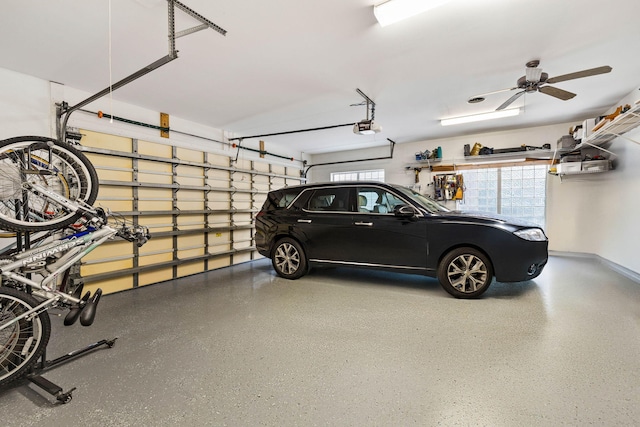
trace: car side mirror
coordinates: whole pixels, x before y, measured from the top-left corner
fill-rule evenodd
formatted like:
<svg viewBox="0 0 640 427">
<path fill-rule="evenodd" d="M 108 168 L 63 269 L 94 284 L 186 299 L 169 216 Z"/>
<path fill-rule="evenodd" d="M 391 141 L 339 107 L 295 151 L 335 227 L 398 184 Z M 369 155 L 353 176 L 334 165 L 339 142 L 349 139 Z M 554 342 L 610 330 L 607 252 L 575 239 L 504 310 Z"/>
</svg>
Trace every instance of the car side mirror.
<svg viewBox="0 0 640 427">
<path fill-rule="evenodd" d="M 394 207 L 393 212 L 396 217 L 409 218 L 413 218 L 416 214 L 416 210 L 412 207 L 408 205 L 404 204 L 402 204 Z"/>
</svg>

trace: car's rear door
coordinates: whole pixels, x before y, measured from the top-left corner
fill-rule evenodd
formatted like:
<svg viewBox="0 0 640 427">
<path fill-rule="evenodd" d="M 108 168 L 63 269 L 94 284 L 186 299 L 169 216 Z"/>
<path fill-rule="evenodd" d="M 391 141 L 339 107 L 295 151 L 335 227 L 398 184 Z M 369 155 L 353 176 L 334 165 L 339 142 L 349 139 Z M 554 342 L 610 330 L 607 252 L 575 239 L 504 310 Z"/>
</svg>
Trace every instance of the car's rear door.
<svg viewBox="0 0 640 427">
<path fill-rule="evenodd" d="M 353 227 L 353 187 L 328 186 L 307 190 L 311 194 L 305 194 L 301 199 L 304 205 L 297 216 L 296 222 L 292 225 L 298 238 L 304 245 L 307 252 L 307 257 L 312 261 L 343 261 L 352 259 L 350 248 L 350 233 Z"/>
</svg>

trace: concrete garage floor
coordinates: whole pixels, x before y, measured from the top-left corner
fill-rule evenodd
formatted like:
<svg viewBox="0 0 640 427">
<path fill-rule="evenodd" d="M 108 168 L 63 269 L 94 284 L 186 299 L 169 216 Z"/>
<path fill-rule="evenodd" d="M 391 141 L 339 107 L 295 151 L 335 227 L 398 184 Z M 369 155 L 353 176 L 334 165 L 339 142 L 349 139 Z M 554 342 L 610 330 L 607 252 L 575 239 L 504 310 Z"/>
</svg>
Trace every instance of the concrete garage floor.
<svg viewBox="0 0 640 427">
<path fill-rule="evenodd" d="M 337 268 L 317 270 L 296 282 L 276 278 L 267 259 L 105 297 L 93 327 L 62 327 L 62 318 L 53 318 L 54 330 L 48 357 L 52 358 L 103 338 L 119 337 L 114 348 L 99 350 L 48 372 L 45 376 L 66 389 L 77 387 L 71 402 L 63 406 L 26 381 L 0 392 L 0 413 L 2 426 L 50 426 L 297 425 L 396 425 L 485 425 L 490 426 L 637 425 L 640 414 L 640 285 L 589 259 L 552 257 L 545 272 L 535 281 L 511 285 L 494 283 L 481 301 L 456 300 L 444 292 L 433 278 Z"/>
</svg>

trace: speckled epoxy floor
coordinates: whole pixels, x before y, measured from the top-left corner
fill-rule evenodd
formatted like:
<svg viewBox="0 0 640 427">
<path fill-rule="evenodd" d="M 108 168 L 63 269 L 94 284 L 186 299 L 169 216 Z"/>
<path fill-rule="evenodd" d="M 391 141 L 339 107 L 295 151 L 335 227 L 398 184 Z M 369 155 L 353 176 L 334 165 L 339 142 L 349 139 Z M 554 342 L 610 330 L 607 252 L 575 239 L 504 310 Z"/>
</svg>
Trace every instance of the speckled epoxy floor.
<svg viewBox="0 0 640 427">
<path fill-rule="evenodd" d="M 530 426 L 637 425 L 640 419 L 640 286 L 591 259 L 552 257 L 545 272 L 535 281 L 511 285 L 494 283 L 483 299 L 474 301 L 457 300 L 442 291 L 435 280 L 422 277 L 343 269 L 316 270 L 296 282 L 276 278 L 267 259 L 183 279 L 104 297 L 93 327 L 62 327 L 62 318 L 53 318 L 54 334 L 48 351 L 51 358 L 103 338 L 119 337 L 114 348 L 99 350 L 48 372 L 45 376 L 65 388 L 77 387 L 70 404 L 62 405 L 26 381 L 0 391 L 0 424 L 4 426 L 50 426 L 339 425 L 444 425 Z"/>
</svg>

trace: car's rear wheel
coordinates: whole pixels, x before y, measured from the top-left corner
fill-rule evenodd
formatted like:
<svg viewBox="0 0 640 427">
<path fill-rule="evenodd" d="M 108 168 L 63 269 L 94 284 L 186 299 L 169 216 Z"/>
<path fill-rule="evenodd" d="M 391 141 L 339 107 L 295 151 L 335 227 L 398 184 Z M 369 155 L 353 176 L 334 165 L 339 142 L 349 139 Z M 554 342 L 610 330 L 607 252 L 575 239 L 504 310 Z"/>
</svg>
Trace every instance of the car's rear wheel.
<svg viewBox="0 0 640 427">
<path fill-rule="evenodd" d="M 279 240 L 274 247 L 272 258 L 272 263 L 277 274 L 284 278 L 291 279 L 297 279 L 303 276 L 307 271 L 307 260 L 301 245 L 293 239 L 287 237 Z"/>
<path fill-rule="evenodd" d="M 455 249 L 448 253 L 441 261 L 438 267 L 438 278 L 443 288 L 449 293 L 457 298 L 476 298 L 483 294 L 488 288 L 493 278 L 493 268 L 487 256 L 481 252 L 473 248 L 464 247 Z"/>
</svg>

